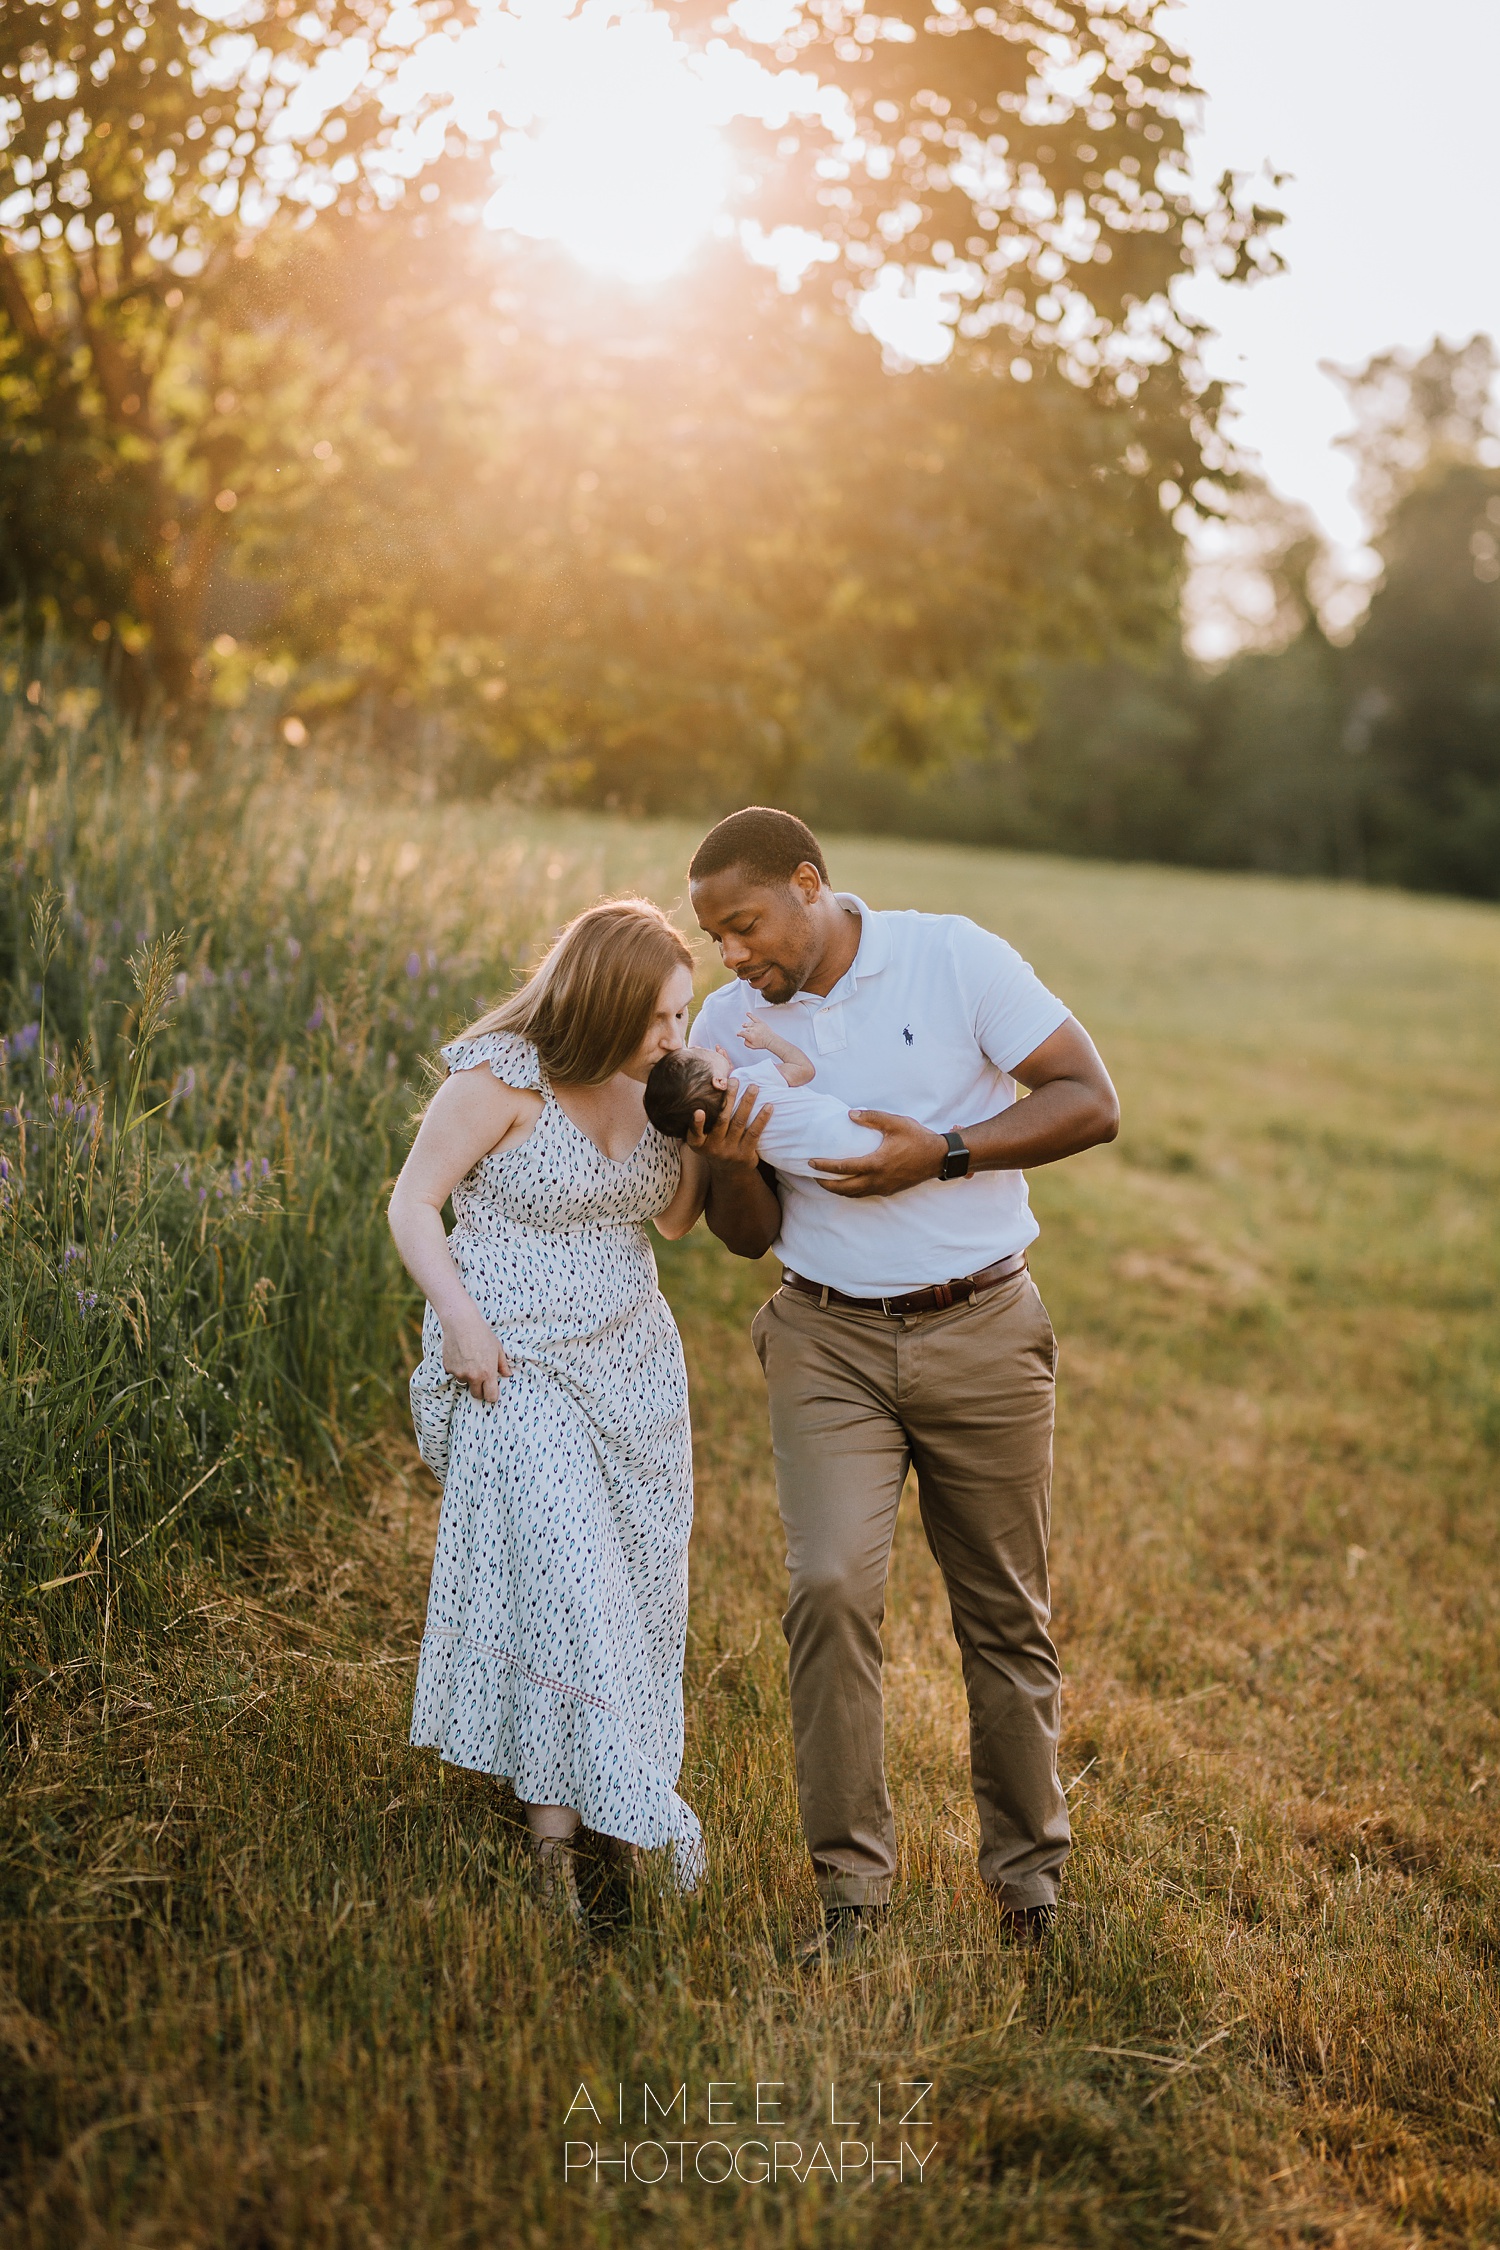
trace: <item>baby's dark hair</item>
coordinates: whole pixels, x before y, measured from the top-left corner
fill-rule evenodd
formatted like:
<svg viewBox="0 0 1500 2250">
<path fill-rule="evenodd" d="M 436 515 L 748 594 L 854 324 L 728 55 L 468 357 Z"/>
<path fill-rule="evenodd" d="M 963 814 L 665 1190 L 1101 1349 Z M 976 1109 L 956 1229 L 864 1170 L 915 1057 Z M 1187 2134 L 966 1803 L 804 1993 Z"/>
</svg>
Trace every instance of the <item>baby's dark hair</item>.
<svg viewBox="0 0 1500 2250">
<path fill-rule="evenodd" d="M 691 1129 L 696 1111 L 704 1113 L 705 1129 L 713 1127 L 723 1107 L 728 1090 L 713 1084 L 713 1064 L 703 1055 L 687 1048 L 662 1056 L 653 1067 L 645 1084 L 644 1105 L 651 1124 L 666 1137 L 683 1141 Z"/>
</svg>

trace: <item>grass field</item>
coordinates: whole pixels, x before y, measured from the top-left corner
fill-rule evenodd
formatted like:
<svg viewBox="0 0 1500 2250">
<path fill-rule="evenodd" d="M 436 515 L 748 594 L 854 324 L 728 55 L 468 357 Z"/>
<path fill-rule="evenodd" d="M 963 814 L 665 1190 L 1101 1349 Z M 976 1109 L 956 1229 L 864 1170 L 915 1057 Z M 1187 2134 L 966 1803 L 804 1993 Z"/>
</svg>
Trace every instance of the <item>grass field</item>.
<svg viewBox="0 0 1500 2250">
<path fill-rule="evenodd" d="M 652 1910 L 585 1954 L 546 1934 L 526 1900 L 515 1812 L 496 1788 L 403 1747 L 437 1497 L 403 1430 L 376 1416 L 330 1483 L 313 1459 L 282 1505 L 159 1553 L 150 1589 L 114 1621 L 92 1581 L 29 1597 L 21 1646 L 70 1652 L 18 1672 L 8 1706 L 0 2011 L 0 2243 L 285 2250 L 477 2245 L 1399 2244 L 1500 2242 L 1500 1335 L 1499 914 L 1479 908 L 1344 890 L 851 841 L 832 844 L 835 879 L 875 903 L 963 910 L 1012 937 L 1097 1037 L 1124 1099 L 1120 1143 L 1033 1178 L 1044 1233 L 1032 1261 L 1062 1343 L 1053 1570 L 1076 1847 L 1054 1944 L 1035 1958 L 1006 1949 L 976 1878 L 958 1659 L 912 1505 L 899 1527 L 886 1638 L 890 1759 L 903 1865 L 890 1929 L 860 1972 L 799 1983 L 787 1950 L 814 1901 L 796 1830 L 779 1624 L 780 1548 L 749 1318 L 773 1279 L 698 1234 L 659 1253 L 692 1370 L 698 1476 L 684 1792 L 704 1817 L 713 1867 L 700 1901 Z M 367 950 L 419 938 L 470 978 L 596 891 L 631 884 L 680 900 L 688 830 L 282 795 L 249 803 L 239 833 L 312 838 L 297 884 L 350 882 L 345 915 Z M 616 2156 L 623 2142 L 793 2143 L 777 2181 L 677 2179 L 563 2168 L 570 2139 Z M 900 2181 L 839 2154 L 872 2143 L 925 2158 Z M 685 2084 L 688 2123 L 641 2125 L 642 2086 L 665 2102 Z M 778 2122 L 756 2130 L 754 2087 L 780 2081 Z M 888 2119 L 928 2080 L 921 2134 Z"/>
</svg>

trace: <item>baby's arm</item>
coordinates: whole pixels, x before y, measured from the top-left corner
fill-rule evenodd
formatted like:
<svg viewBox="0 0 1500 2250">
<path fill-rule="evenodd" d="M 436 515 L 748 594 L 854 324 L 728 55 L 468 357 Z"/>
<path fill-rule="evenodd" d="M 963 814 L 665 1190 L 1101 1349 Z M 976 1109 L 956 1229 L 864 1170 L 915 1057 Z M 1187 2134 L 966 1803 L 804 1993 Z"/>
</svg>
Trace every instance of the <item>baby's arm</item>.
<svg viewBox="0 0 1500 2250">
<path fill-rule="evenodd" d="M 745 1046 L 770 1053 L 776 1058 L 788 1086 L 797 1087 L 808 1084 L 815 1077 L 815 1064 L 802 1050 L 776 1032 L 760 1018 L 752 1014 L 746 1017 L 740 1031 L 740 1039 Z"/>
</svg>

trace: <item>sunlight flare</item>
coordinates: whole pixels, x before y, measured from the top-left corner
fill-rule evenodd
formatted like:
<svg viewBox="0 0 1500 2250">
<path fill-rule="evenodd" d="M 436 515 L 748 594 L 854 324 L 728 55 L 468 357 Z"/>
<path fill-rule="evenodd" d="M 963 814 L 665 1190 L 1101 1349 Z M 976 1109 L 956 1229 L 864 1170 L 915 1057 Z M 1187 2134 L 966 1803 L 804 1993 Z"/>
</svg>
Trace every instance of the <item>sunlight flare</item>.
<svg viewBox="0 0 1500 2250">
<path fill-rule="evenodd" d="M 636 281 L 658 280 L 677 268 L 715 224 L 729 186 L 728 154 L 700 79 L 690 68 L 665 16 L 644 7 L 621 10 L 609 0 L 592 0 L 574 15 L 546 5 L 518 13 L 507 82 L 496 94 L 507 121 L 495 159 L 498 187 L 484 214 L 488 225 L 559 242 L 585 265 Z"/>
</svg>

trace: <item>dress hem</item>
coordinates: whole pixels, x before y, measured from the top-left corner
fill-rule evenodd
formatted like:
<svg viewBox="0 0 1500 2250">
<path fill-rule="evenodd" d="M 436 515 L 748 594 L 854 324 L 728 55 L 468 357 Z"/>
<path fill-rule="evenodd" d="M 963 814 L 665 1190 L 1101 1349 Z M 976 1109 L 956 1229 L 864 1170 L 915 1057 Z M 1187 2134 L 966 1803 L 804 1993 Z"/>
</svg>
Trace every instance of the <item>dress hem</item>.
<svg viewBox="0 0 1500 2250">
<path fill-rule="evenodd" d="M 534 1674 L 515 1658 L 441 1630 L 424 1636 L 409 1737 L 412 1747 L 436 1749 L 444 1763 L 509 1782 L 522 1802 L 569 1804 L 590 1830 L 650 1849 L 671 1848 L 678 1889 L 694 1890 L 705 1866 L 699 1821 L 661 1767 L 652 1768 L 633 1743 L 628 1721 L 608 1700 Z M 536 1765 L 537 1728 L 523 1723 L 516 1706 L 529 1689 L 559 1700 L 558 1729 Z M 467 1718 L 461 1727 L 452 1726 L 455 1671 L 471 1671 Z M 624 1810 L 619 1783 L 623 1772 L 634 1775 L 634 1810 Z M 478 1698 L 473 1695 L 475 1669 L 486 1682 Z"/>
</svg>

